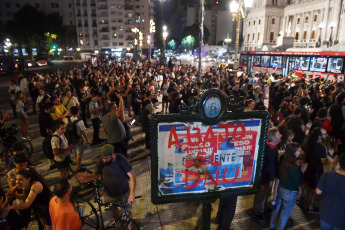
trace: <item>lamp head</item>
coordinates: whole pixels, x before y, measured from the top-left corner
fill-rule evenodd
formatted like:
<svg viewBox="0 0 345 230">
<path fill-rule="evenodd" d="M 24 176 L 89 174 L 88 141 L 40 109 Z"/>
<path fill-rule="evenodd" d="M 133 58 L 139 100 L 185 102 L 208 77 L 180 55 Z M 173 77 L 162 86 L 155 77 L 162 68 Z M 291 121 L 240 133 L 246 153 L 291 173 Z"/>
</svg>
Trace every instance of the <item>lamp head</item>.
<svg viewBox="0 0 345 230">
<path fill-rule="evenodd" d="M 230 3 L 230 12 L 232 13 L 236 13 L 237 12 L 239 7 L 239 3 L 234 0 Z"/>
<path fill-rule="evenodd" d="M 253 0 L 244 0 L 244 5 L 247 9 L 247 7 L 252 7 L 253 4 Z"/>
</svg>

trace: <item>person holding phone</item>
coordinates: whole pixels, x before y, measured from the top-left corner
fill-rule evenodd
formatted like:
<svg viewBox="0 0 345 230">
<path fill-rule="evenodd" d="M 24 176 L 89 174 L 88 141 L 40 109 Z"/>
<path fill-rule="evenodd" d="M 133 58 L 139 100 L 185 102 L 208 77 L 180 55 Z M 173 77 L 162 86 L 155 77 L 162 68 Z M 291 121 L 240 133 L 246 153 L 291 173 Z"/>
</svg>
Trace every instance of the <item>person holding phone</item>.
<svg viewBox="0 0 345 230">
<path fill-rule="evenodd" d="M 66 178 L 68 174 L 69 170 L 69 164 L 71 163 L 70 154 L 71 154 L 73 149 L 77 146 L 73 144 L 71 145 L 68 144 L 68 141 L 64 134 L 66 131 L 66 126 L 64 122 L 63 121 L 59 121 L 56 125 L 56 131 L 55 131 L 51 140 L 51 144 L 54 156 L 54 160 L 56 166 L 60 172 L 61 176 L 61 178 Z"/>
</svg>

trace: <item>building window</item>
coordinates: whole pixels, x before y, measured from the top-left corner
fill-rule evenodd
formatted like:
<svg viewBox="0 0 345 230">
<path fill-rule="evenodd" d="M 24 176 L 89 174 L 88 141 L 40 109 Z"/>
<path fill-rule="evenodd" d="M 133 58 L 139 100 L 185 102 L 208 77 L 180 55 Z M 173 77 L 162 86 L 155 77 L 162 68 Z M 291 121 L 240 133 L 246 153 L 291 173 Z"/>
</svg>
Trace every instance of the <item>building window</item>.
<svg viewBox="0 0 345 230">
<path fill-rule="evenodd" d="M 111 11 L 111 15 L 116 15 L 116 12 L 115 11 Z"/>
<path fill-rule="evenodd" d="M 84 44 L 84 43 L 82 39 L 79 41 L 81 46 L 82 45 Z"/>
<path fill-rule="evenodd" d="M 315 36 L 316 32 L 317 31 L 313 30 L 311 35 L 311 39 L 315 39 Z"/>
<path fill-rule="evenodd" d="M 252 41 L 256 40 L 255 39 L 255 33 L 253 33 L 252 36 Z"/>
<path fill-rule="evenodd" d="M 307 15 L 305 18 L 305 23 L 308 23 L 308 19 L 309 19 Z"/>
<path fill-rule="evenodd" d="M 247 38 L 247 42 L 249 42 L 249 39 L 250 35 L 248 33 Z"/>
<path fill-rule="evenodd" d="M 296 42 L 298 39 L 299 41 L 299 32 L 296 32 L 295 37 Z"/>
<path fill-rule="evenodd" d="M 257 36 L 257 40 L 261 39 L 260 38 L 260 33 L 258 32 Z"/>
<path fill-rule="evenodd" d="M 118 22 L 121 23 L 124 21 L 122 19 L 118 19 Z"/>
<path fill-rule="evenodd" d="M 314 22 L 316 22 L 318 17 L 318 15 L 314 15 Z"/>
<path fill-rule="evenodd" d="M 258 24 L 260 25 L 261 24 L 261 20 L 260 18 Z"/>
<path fill-rule="evenodd" d="M 53 8 L 59 8 L 59 4 L 57 3 L 52 3 L 51 6 Z"/>
<path fill-rule="evenodd" d="M 307 31 L 304 31 L 303 35 L 303 39 L 306 40 L 307 36 Z"/>
<path fill-rule="evenodd" d="M 82 37 L 83 35 L 81 31 L 79 34 L 79 37 Z"/>
<path fill-rule="evenodd" d="M 98 46 L 98 40 L 94 40 L 94 45 L 97 46 Z"/>
<path fill-rule="evenodd" d="M 119 34 L 118 38 L 119 36 L 119 38 L 123 38 L 123 34 Z"/>
<path fill-rule="evenodd" d="M 119 45 L 122 46 L 123 46 L 123 42 L 120 42 Z"/>
<path fill-rule="evenodd" d="M 275 24 L 275 18 L 272 18 L 272 24 Z"/>
<path fill-rule="evenodd" d="M 117 46 L 117 42 L 113 42 L 113 44 L 112 42 L 113 46 Z"/>
<path fill-rule="evenodd" d="M 271 32 L 270 35 L 270 43 L 273 43 L 274 41 L 274 32 Z"/>
<path fill-rule="evenodd" d="M 297 24 L 300 24 L 300 18 L 297 18 Z"/>
<path fill-rule="evenodd" d="M 108 46 L 108 42 L 103 42 L 102 45 L 104 46 Z"/>
<path fill-rule="evenodd" d="M 250 22 L 249 20 L 249 27 L 251 23 Z"/>
<path fill-rule="evenodd" d="M 113 4 L 109 7 L 113 9 L 115 8 L 115 5 Z"/>
<path fill-rule="evenodd" d="M 255 21 L 254 19 L 253 26 L 255 26 Z"/>
</svg>

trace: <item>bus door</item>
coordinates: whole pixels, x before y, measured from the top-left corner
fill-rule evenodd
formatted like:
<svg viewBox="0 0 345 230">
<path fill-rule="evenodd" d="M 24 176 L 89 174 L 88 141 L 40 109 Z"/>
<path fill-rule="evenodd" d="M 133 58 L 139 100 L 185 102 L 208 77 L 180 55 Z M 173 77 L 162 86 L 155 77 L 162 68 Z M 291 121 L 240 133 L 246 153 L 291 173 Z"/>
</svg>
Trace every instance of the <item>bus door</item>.
<svg viewBox="0 0 345 230">
<path fill-rule="evenodd" d="M 287 76 L 288 72 L 287 63 L 288 65 L 288 58 L 287 56 L 283 56 L 282 61 L 282 73 L 284 77 Z"/>
<path fill-rule="evenodd" d="M 288 63 L 287 61 L 288 65 L 288 72 L 295 70 L 296 66 L 295 65 L 296 57 L 288 57 Z"/>
<path fill-rule="evenodd" d="M 252 72 L 253 63 L 252 60 L 252 55 L 248 55 L 247 64 L 247 75 L 249 76 Z"/>
</svg>

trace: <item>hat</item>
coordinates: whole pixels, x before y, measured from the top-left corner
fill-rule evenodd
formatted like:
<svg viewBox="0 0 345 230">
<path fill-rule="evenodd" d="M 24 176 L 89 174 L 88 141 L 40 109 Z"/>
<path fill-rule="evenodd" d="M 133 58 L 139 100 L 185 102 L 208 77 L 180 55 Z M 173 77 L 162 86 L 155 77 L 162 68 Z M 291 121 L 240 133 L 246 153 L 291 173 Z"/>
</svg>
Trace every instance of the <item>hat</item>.
<svg viewBox="0 0 345 230">
<path fill-rule="evenodd" d="M 100 155 L 104 157 L 110 156 L 114 153 L 114 149 L 113 145 L 109 144 L 106 144 L 102 146 L 101 150 Z"/>
</svg>

